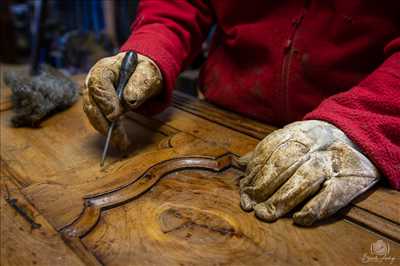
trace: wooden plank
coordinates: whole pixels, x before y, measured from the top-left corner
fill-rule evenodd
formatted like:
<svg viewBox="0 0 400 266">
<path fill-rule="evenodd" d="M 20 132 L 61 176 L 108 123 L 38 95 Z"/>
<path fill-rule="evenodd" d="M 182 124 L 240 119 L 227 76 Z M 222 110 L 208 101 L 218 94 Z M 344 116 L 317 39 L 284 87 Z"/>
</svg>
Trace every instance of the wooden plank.
<svg viewBox="0 0 400 266">
<path fill-rule="evenodd" d="M 400 256 L 400 246 L 394 242 L 373 234 L 363 228 L 342 220 L 335 221 L 329 220 L 312 229 L 293 226 L 291 219 L 285 218 L 271 224 L 264 223 L 256 219 L 252 213 L 246 213 L 240 210 L 237 189 L 238 172 L 233 169 L 218 173 L 189 170 L 171 173 L 144 195 L 120 206 L 104 211 L 97 225 L 82 239 L 84 247 L 91 251 L 104 265 L 119 265 L 123 263 L 133 265 L 147 265 L 212 264 L 258 265 L 265 262 L 282 265 L 336 265 L 340 264 L 351 265 L 359 264 L 364 254 L 368 254 L 371 244 L 379 240 L 385 241 L 391 248 L 391 256 Z M 175 137 L 170 141 L 171 147 L 175 146 L 188 154 L 200 154 L 211 146 L 202 146 L 191 139 Z M 126 164 L 126 173 L 133 173 L 137 163 L 160 156 L 165 159 L 172 155 L 164 151 L 152 152 L 148 155 L 142 154 L 130 160 L 138 160 Z M 45 195 L 42 200 L 47 207 L 54 202 L 45 192 L 53 191 L 52 186 L 36 193 L 38 195 Z M 63 204 L 78 190 L 72 189 L 65 194 L 56 193 L 60 199 L 58 206 Z M 26 194 L 32 195 L 33 191 L 28 191 L 32 186 L 25 189 Z M 78 242 L 73 242 L 82 250 Z M 167 157 L 162 157 L 164 153 Z"/>
<path fill-rule="evenodd" d="M 11 111 L 1 112 L 1 158 L 10 173 L 24 186 L 23 191 L 45 217 L 50 217 L 51 223 L 59 229 L 79 215 L 83 207 L 82 198 L 88 193 L 123 185 L 132 174 L 138 175 L 146 167 L 164 158 L 157 150 L 170 146 L 170 140 L 165 141 L 165 136 L 175 134 L 179 131 L 186 132 L 208 142 L 209 147 L 222 147 L 235 154 L 242 155 L 253 149 L 260 139 L 273 128 L 263 127 L 226 111 L 216 111 L 208 105 L 194 103 L 181 100 L 154 118 L 159 121 L 132 115 L 129 124 L 131 137 L 139 144 L 128 154 L 128 158 L 122 158 L 116 150 L 111 156 L 108 167 L 100 170 L 98 163 L 104 140 L 90 126 L 82 111 L 80 102 L 68 110 L 52 117 L 43 123 L 41 129 L 17 129 L 9 127 L 8 121 Z M 337 243 L 346 247 L 355 239 L 364 239 L 352 249 L 353 255 L 351 262 L 355 264 L 354 254 L 369 252 L 370 244 L 383 236 L 374 235 L 358 226 L 341 221 L 323 224 L 319 227 L 310 229 L 294 227 L 289 219 L 283 219 L 273 224 L 259 223 L 268 228 L 263 239 L 275 234 L 279 237 L 273 241 L 276 249 L 281 249 L 291 256 L 299 253 L 296 249 L 304 252 L 303 240 L 311 241 L 312 236 L 322 239 L 331 245 L 339 233 L 344 239 Z M 393 227 L 387 227 L 379 231 L 384 235 L 396 235 L 396 214 L 389 210 L 383 216 L 378 207 L 379 198 L 375 198 L 376 204 L 366 204 L 363 209 L 377 212 L 373 218 L 370 213 L 353 213 L 352 219 L 369 228 L 379 228 L 386 218 L 391 220 Z M 94 253 L 99 255 L 102 261 L 108 261 L 108 244 L 117 249 L 115 254 L 134 256 L 135 251 L 120 245 L 113 245 L 110 238 L 105 243 L 98 239 L 104 228 L 96 226 L 97 233 L 91 237 L 104 244 L 95 248 L 95 242 L 86 242 Z M 185 145 L 194 140 L 186 137 L 175 139 L 180 151 L 170 151 L 176 154 L 186 154 L 201 153 L 192 146 Z M 276 253 L 279 262 L 289 261 L 295 264 L 305 261 L 312 265 L 313 261 L 300 255 L 299 261 L 288 258 L 281 253 Z M 321 256 L 315 258 L 324 262 L 330 256 L 341 262 L 327 248 L 321 248 L 327 257 Z M 111 222 L 127 213 L 111 214 L 117 208 L 109 211 Z M 238 215 L 250 215 L 251 219 L 255 220 L 253 216 L 237 209 Z M 392 210 L 396 210 L 394 204 L 399 195 L 394 193 Z M 339 251 L 337 256 L 352 255 L 344 251 Z M 232 202 L 238 207 L 238 193 Z M 393 250 L 397 253 L 398 247 L 390 241 Z M 147 211 L 143 210 L 134 217 L 140 217 Z M 286 242 L 295 242 L 285 249 Z M 172 194 L 176 188 L 169 186 Z M 224 126 L 224 115 L 228 117 Z M 309 244 L 308 248 L 312 249 L 314 244 Z M 163 144 L 159 148 L 158 144 L 161 140 Z M 193 180 L 189 175 L 186 180 Z M 383 196 L 384 203 L 388 196 Z M 377 220 L 379 216 L 386 217 Z M 134 221 L 132 216 L 128 221 Z M 353 231 L 357 233 L 352 238 Z M 108 264 L 114 264 L 111 259 Z M 195 185 L 199 180 L 190 184 Z M 203 108 L 205 115 L 201 115 Z M 218 193 L 213 197 L 218 198 Z M 125 204 L 122 208 L 127 208 Z M 126 228 L 134 225 L 130 224 Z"/>
<path fill-rule="evenodd" d="M 186 94 L 182 93 L 176 90 L 173 95 L 173 106 L 180 109 L 213 122 L 224 126 L 240 132 L 258 139 L 262 139 L 273 131 L 277 129 L 276 127 L 270 126 L 260 122 L 247 118 L 235 113 L 224 110 L 204 101 L 199 100 Z"/>
<path fill-rule="evenodd" d="M 395 190 L 384 187 L 378 187 L 363 195 L 358 198 L 353 204 L 357 206 L 370 212 L 387 219 L 400 226 L 400 192 Z"/>
<path fill-rule="evenodd" d="M 354 206 L 345 211 L 345 217 L 349 220 L 368 228 L 385 236 L 391 239 L 400 243 L 400 226 L 382 217 L 376 215 L 366 210 L 360 208 L 356 206 Z"/>
<path fill-rule="evenodd" d="M 0 264 L 4 266 L 9 265 L 13 265 L 17 266 L 24 265 L 85 265 L 69 247 L 64 243 L 59 235 L 35 209 L 27 202 L 14 184 L 4 174 L 1 178 L 1 195 L 0 199 L 1 215 L 1 246 Z M 39 228 L 32 228 L 32 225 L 5 200 L 9 200 L 13 199 L 16 200 L 16 205 L 39 225 Z"/>
</svg>

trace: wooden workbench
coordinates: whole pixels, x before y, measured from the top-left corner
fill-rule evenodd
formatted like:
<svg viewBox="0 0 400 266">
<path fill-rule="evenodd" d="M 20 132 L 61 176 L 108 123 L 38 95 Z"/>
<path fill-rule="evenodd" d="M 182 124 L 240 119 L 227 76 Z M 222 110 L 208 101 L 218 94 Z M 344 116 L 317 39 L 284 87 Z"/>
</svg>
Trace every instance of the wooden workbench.
<svg viewBox="0 0 400 266">
<path fill-rule="evenodd" d="M 243 174 L 235 159 L 253 149 L 259 140 L 274 130 L 274 128 L 223 110 L 180 93 L 175 93 L 172 106 L 153 119 L 130 113 L 127 118 L 131 138 L 136 144 L 126 155 L 111 149 L 104 169 L 98 167 L 104 140 L 90 125 L 84 115 L 80 101 L 68 110 L 55 115 L 42 123 L 40 129 L 12 128 L 9 121 L 13 111 L 7 90 L 3 85 L 0 105 L 1 119 L 1 265 L 271 265 L 356 265 L 364 263 L 368 265 L 387 263 L 394 258 L 394 264 L 400 263 L 400 193 L 380 185 L 334 217 L 311 228 L 294 226 L 289 216 L 274 223 L 264 223 L 256 219 L 253 213 L 243 212 L 239 206 L 238 181 Z"/>
</svg>

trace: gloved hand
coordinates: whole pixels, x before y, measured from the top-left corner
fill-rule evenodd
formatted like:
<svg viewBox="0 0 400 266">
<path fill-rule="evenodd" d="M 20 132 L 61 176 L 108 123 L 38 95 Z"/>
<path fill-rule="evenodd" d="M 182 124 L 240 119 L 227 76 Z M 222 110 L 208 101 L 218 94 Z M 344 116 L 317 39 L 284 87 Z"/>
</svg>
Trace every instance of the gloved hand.
<svg viewBox="0 0 400 266">
<path fill-rule="evenodd" d="M 116 86 L 119 75 L 119 71 L 125 52 L 122 52 L 114 56 L 101 59 L 90 70 L 86 78 L 83 96 L 83 108 L 90 122 L 96 130 L 105 135 L 110 125 L 110 121 L 117 120 L 111 139 L 111 143 L 121 149 L 125 149 L 129 146 L 130 142 L 125 131 L 121 117 L 124 112 L 135 109 L 148 99 L 161 92 L 162 86 L 162 75 L 157 65 L 148 57 L 138 54 L 138 63 L 136 69 L 127 83 L 123 95 L 123 101 L 119 101 L 116 94 Z"/>
<path fill-rule="evenodd" d="M 330 124 L 322 121 L 310 120 L 290 124 L 285 127 L 270 134 L 257 145 L 254 151 L 246 155 L 240 159 L 241 163 L 247 164 L 246 175 L 240 182 L 241 204 L 243 209 L 249 211 L 254 209 L 256 216 L 265 221 L 274 221 L 286 214 L 304 201 L 308 200 L 304 207 L 293 215 L 294 223 L 301 225 L 311 225 L 317 220 L 325 218 L 333 214 L 348 204 L 356 197 L 374 185 L 379 179 L 379 172 L 374 166 L 345 135 L 342 131 Z"/>
</svg>

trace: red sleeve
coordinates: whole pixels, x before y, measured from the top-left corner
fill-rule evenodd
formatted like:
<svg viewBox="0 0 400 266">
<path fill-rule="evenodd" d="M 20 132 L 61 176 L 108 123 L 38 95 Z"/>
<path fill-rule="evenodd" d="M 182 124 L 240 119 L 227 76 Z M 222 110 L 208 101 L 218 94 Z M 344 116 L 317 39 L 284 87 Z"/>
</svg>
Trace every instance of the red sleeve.
<svg viewBox="0 0 400 266">
<path fill-rule="evenodd" d="M 312 112 L 306 115 L 304 119 L 315 119 L 327 121 L 335 125 L 347 134 L 348 137 L 361 148 L 364 153 L 380 170 L 383 175 L 387 177 L 392 187 L 400 191 L 400 37 L 393 41 L 385 48 L 385 52 L 388 56 L 385 62 L 357 86 L 346 92 L 335 95 L 325 100 Z"/>
<path fill-rule="evenodd" d="M 139 2 L 137 15 L 136 19 L 132 26 L 132 34 L 119 50 L 124 51 L 132 50 L 143 55 L 147 56 L 156 62 L 162 73 L 164 81 L 164 94 L 142 105 L 139 112 L 146 113 L 156 113 L 161 111 L 168 105 L 176 79 L 181 70 L 197 55 L 212 23 L 213 16 L 211 10 L 204 0 L 194 0 L 190 1 L 182 0 L 169 1 L 161 0 L 143 0 Z"/>
</svg>

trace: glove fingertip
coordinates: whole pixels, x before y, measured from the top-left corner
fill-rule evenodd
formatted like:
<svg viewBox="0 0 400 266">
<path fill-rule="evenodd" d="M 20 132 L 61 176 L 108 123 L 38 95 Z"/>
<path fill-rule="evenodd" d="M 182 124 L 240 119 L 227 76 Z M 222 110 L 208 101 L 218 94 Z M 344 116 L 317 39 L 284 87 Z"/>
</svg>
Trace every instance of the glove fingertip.
<svg viewBox="0 0 400 266">
<path fill-rule="evenodd" d="M 277 214 L 276 207 L 274 204 L 262 203 L 255 205 L 254 209 L 256 217 L 264 221 L 268 222 L 272 222 L 276 221 L 279 217 Z"/>
<path fill-rule="evenodd" d="M 255 204 L 255 202 L 251 200 L 248 194 L 244 193 L 241 194 L 240 202 L 241 208 L 245 211 L 252 211 Z"/>
<path fill-rule="evenodd" d="M 310 226 L 315 223 L 318 219 L 318 218 L 315 214 L 310 211 L 302 211 L 304 210 L 297 212 L 293 215 L 293 220 L 295 224 L 303 226 Z"/>
</svg>

